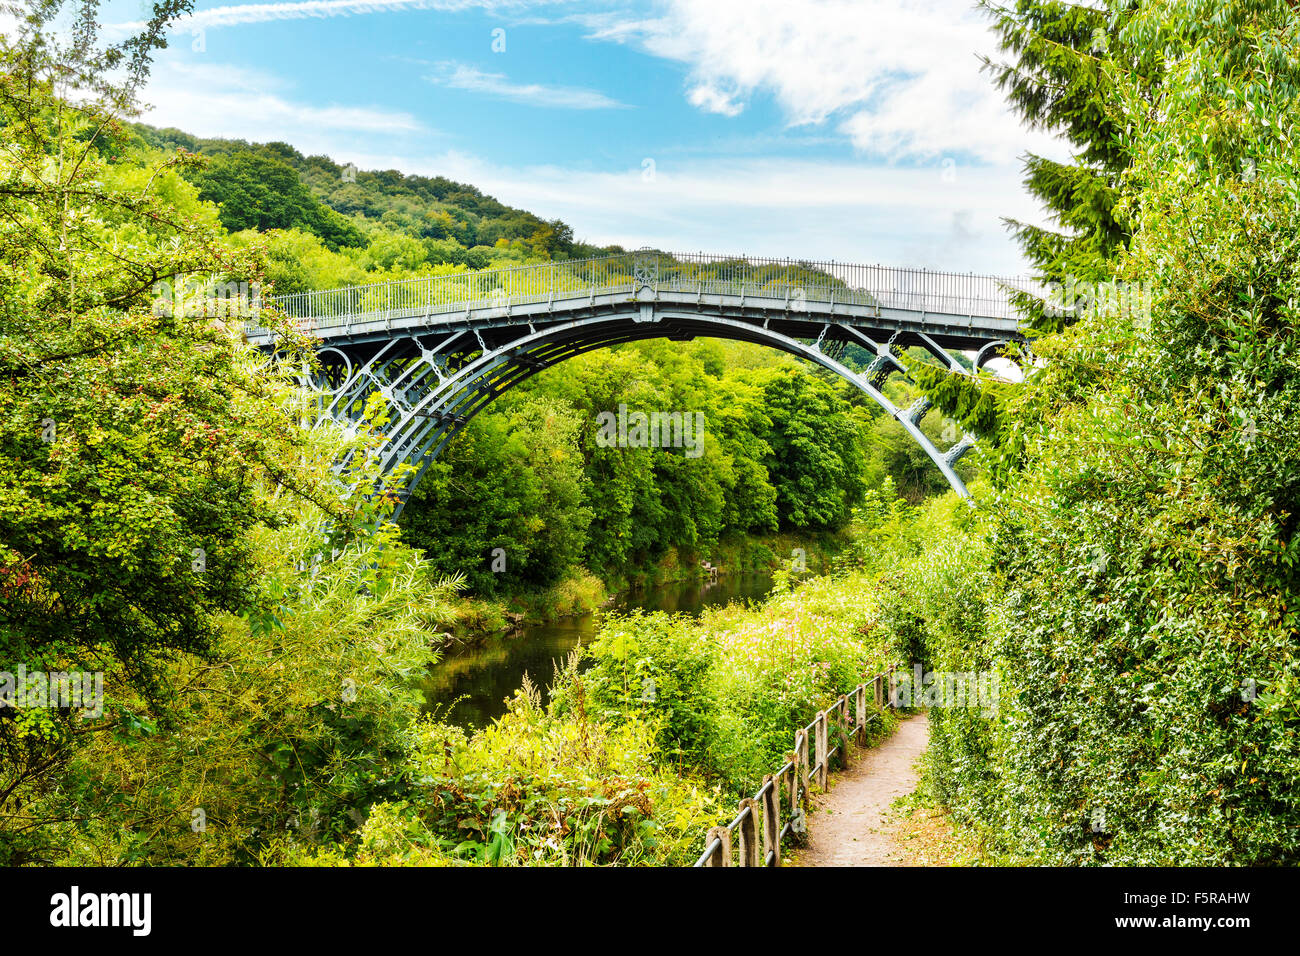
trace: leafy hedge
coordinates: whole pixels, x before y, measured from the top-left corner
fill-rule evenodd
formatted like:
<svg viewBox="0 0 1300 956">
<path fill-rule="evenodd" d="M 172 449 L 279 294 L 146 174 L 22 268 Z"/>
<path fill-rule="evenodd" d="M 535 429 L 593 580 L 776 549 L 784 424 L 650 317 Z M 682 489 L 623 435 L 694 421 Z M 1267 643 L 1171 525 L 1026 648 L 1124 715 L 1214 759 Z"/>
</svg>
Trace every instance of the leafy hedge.
<svg viewBox="0 0 1300 956">
<path fill-rule="evenodd" d="M 1035 343 L 1046 364 L 1013 401 L 1013 417 L 1034 425 L 1022 431 L 1023 465 L 988 502 L 980 541 L 935 539 L 900 577 L 891 627 L 921 618 L 925 651 L 935 669 L 997 668 L 1001 703 L 995 720 L 942 709 L 933 715 L 931 776 L 952 808 L 1012 856 L 1053 864 L 1276 865 L 1300 862 L 1300 655 L 1297 505 L 1300 498 L 1300 187 L 1294 175 L 1300 149 L 1290 133 L 1300 93 L 1300 23 L 1285 3 L 1183 1 L 1135 12 L 1124 28 L 1124 41 L 1136 49 L 1164 50 L 1165 71 L 1155 105 L 1136 79 L 1120 77 L 1115 108 L 1125 112 L 1133 162 L 1120 191 L 1136 228 L 1130 248 L 1112 264 L 1120 281 L 1149 289 L 1151 310 L 1096 310 L 1068 330 Z M 988 605 L 986 615 L 953 615 L 954 601 Z M 966 560 L 986 542 L 987 561 Z"/>
</svg>

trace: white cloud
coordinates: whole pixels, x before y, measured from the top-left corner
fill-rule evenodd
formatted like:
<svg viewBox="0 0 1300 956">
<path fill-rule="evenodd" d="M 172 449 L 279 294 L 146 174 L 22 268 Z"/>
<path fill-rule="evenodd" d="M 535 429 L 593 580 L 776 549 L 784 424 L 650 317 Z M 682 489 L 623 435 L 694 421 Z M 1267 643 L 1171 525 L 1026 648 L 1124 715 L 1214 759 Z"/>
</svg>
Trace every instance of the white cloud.
<svg viewBox="0 0 1300 956">
<path fill-rule="evenodd" d="M 688 101 L 693 105 L 706 111 L 733 117 L 740 114 L 744 108 L 744 104 L 736 102 L 734 95 L 724 91 L 709 83 L 702 83 L 692 88 L 688 93 Z"/>
<path fill-rule="evenodd" d="M 518 102 L 547 107 L 587 110 L 596 109 L 623 108 L 623 104 L 596 90 L 513 82 L 504 74 L 485 72 L 466 64 L 440 63 L 440 72 L 426 77 L 429 81 L 457 89 L 490 95 Z"/>
<path fill-rule="evenodd" d="M 310 105 L 285 98 L 286 83 L 262 71 L 207 64 L 187 63 L 178 59 L 167 59 L 159 63 L 142 98 L 148 107 L 140 119 L 155 126 L 175 126 L 197 136 L 242 138 L 257 141 L 286 141 L 309 154 L 338 146 L 342 134 L 399 135 L 431 132 L 411 113 L 351 105 Z"/>
<path fill-rule="evenodd" d="M 318 19 L 410 10 L 428 10 L 455 12 L 471 9 L 506 12 L 523 10 L 535 6 L 567 2 L 571 0 L 297 0 L 293 2 L 239 4 L 197 11 L 176 21 L 175 28 L 184 30 L 301 19 Z M 115 25 L 121 30 L 138 29 L 145 24 L 141 21 Z"/>
<path fill-rule="evenodd" d="M 1041 222 L 1041 212 L 1006 169 L 983 166 L 904 167 L 850 162 L 768 158 L 702 159 L 656 163 L 654 179 L 644 179 L 641 165 L 624 171 L 583 171 L 554 166 L 505 166 L 488 163 L 468 153 L 451 151 L 433 156 L 349 153 L 361 168 L 387 168 L 469 182 L 503 202 L 570 223 L 580 238 L 601 244 L 616 243 L 632 249 L 646 244 L 671 250 L 798 257 L 1011 275 L 1024 272 L 1023 257 L 1000 223 L 1003 215 Z"/>
<path fill-rule="evenodd" d="M 663 0 L 659 17 L 633 19 L 602 14 L 587 17 L 591 38 L 632 44 L 650 54 L 683 63 L 688 67 L 687 96 L 692 105 L 713 112 L 736 116 L 755 92 L 770 93 L 792 125 L 835 123 L 859 150 L 896 159 L 963 153 L 987 162 L 1009 162 L 1027 147 L 1051 150 L 1050 138 L 1030 135 L 1009 111 L 1002 96 L 980 70 L 978 54 L 996 51 L 987 18 L 967 0 Z"/>
</svg>

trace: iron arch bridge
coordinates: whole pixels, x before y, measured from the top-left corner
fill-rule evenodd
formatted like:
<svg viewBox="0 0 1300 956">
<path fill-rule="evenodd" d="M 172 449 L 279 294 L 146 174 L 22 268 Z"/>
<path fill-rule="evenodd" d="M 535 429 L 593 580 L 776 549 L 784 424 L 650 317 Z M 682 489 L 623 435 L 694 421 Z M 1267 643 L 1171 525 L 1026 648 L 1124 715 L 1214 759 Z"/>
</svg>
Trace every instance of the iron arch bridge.
<svg viewBox="0 0 1300 956">
<path fill-rule="evenodd" d="M 954 352 L 974 353 L 976 370 L 1011 342 L 1022 340 L 1009 294 L 1025 281 L 882 266 L 642 252 L 295 294 L 269 301 L 320 340 L 314 386 L 323 397 L 327 416 L 344 423 L 359 420 L 372 393 L 383 395 L 391 422 L 380 456 L 384 472 L 407 462 L 417 469 L 404 494 L 409 496 L 428 466 L 462 426 L 500 394 L 542 370 L 584 352 L 648 338 L 689 340 L 698 336 L 733 339 L 776 348 L 824 367 L 855 385 L 904 427 L 958 493 L 970 497 L 953 466 L 976 440 L 970 433 L 941 450 L 920 428 L 931 403 L 922 398 L 906 409 L 895 406 L 881 391 L 890 375 L 907 375 L 898 353 L 919 346 L 941 367 L 966 373 Z M 843 352 L 852 343 L 875 357 L 861 374 L 842 363 Z M 253 324 L 246 330 L 251 343 L 271 349 L 276 333 Z"/>
</svg>

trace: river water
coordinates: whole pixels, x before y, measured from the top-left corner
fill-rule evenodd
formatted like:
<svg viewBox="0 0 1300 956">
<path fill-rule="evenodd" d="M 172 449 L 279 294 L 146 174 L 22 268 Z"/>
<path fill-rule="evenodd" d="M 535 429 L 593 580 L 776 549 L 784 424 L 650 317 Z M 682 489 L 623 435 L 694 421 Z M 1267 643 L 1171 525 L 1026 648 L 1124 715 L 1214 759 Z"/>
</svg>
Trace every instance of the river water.
<svg viewBox="0 0 1300 956">
<path fill-rule="evenodd" d="M 554 675 L 554 663 L 563 659 L 580 641 L 588 643 L 595 634 L 597 614 L 589 613 L 546 624 L 526 625 L 508 634 L 496 635 L 470 645 L 449 647 L 423 683 L 428 709 L 438 714 L 442 720 L 468 727 L 482 727 L 505 712 L 505 702 L 521 685 L 525 673 L 544 690 Z M 618 609 L 639 608 L 697 615 L 701 610 L 735 601 L 747 603 L 763 599 L 773 586 L 771 573 L 721 575 L 716 581 L 668 583 L 655 588 L 620 595 L 611 606 Z"/>
</svg>

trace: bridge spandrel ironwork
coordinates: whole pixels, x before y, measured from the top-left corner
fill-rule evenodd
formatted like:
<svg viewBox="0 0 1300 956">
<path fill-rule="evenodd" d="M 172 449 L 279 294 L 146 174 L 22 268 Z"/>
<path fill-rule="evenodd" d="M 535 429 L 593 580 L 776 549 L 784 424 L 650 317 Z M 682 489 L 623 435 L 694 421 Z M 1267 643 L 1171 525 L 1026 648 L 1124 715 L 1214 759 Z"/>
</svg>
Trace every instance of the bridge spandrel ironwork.
<svg viewBox="0 0 1300 956">
<path fill-rule="evenodd" d="M 966 371 L 953 351 L 977 351 L 976 368 L 1021 336 L 1009 290 L 1030 290 L 1025 280 L 839 263 L 640 252 L 394 281 L 290 295 L 269 301 L 321 341 L 316 387 L 324 393 L 329 417 L 356 421 L 371 393 L 384 395 L 392 423 L 383 457 L 388 468 L 405 461 L 417 466 L 417 478 L 458 429 L 499 394 L 541 370 L 582 352 L 646 338 L 721 337 L 767 345 L 815 362 L 852 382 L 895 418 L 923 448 L 957 491 L 967 493 L 953 466 L 975 439 L 967 434 L 941 452 L 919 428 L 928 406 L 898 409 L 881 393 L 886 378 L 906 372 L 897 354 L 917 345 L 944 368 Z M 856 372 L 839 361 L 850 343 L 875 356 L 865 372 Z M 273 347 L 274 333 L 254 325 L 246 330 L 252 343 Z"/>
</svg>

